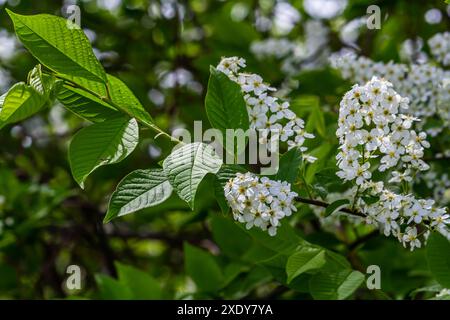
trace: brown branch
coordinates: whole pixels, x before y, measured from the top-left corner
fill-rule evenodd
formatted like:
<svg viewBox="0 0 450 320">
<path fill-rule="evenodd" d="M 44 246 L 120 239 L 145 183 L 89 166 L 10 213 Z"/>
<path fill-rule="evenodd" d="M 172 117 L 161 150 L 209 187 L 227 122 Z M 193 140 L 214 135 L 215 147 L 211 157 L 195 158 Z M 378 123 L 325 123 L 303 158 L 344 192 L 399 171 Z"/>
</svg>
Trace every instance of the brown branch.
<svg viewBox="0 0 450 320">
<path fill-rule="evenodd" d="M 304 198 L 300 197 L 296 197 L 295 200 L 302 203 L 309 204 L 325 208 L 326 208 L 331 204 L 317 200 Z M 348 208 L 343 208 L 338 211 L 340 211 L 352 215 L 365 218 L 367 216 L 362 213 L 356 210 Z"/>
</svg>

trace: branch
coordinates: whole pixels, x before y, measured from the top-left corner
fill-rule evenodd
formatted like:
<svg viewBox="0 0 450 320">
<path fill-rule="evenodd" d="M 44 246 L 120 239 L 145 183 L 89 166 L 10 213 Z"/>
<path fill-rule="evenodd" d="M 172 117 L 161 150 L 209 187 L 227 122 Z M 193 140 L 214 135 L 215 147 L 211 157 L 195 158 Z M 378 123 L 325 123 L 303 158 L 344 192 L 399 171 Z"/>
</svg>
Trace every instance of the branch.
<svg viewBox="0 0 450 320">
<path fill-rule="evenodd" d="M 309 204 L 325 208 L 327 208 L 330 204 L 318 200 L 302 198 L 303 197 L 296 197 L 295 200 L 302 203 Z M 343 208 L 339 210 L 339 211 L 352 215 L 365 218 L 367 216 L 364 214 L 356 210 L 348 208 Z"/>
</svg>

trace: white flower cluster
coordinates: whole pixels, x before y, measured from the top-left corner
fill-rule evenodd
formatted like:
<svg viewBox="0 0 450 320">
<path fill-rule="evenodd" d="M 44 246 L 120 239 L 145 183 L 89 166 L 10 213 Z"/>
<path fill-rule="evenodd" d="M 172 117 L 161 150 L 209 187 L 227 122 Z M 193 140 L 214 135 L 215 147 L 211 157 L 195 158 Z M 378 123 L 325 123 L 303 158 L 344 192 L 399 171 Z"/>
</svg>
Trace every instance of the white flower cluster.
<svg viewBox="0 0 450 320">
<path fill-rule="evenodd" d="M 423 119 L 427 117 L 439 116 L 446 120 L 444 117 L 450 113 L 444 110 L 450 98 L 450 86 L 446 86 L 445 83 L 450 77 L 450 72 L 429 64 L 414 65 L 399 64 L 391 62 L 387 63 L 379 62 L 375 62 L 365 57 L 362 57 L 350 52 L 343 53 L 338 53 L 331 56 L 330 61 L 333 67 L 339 69 L 343 78 L 351 80 L 354 83 L 363 84 L 370 80 L 373 75 L 384 78 L 392 83 L 397 91 L 402 95 L 410 99 L 410 108 L 409 112 L 415 116 Z"/>
<path fill-rule="evenodd" d="M 431 52 L 435 59 L 439 62 L 444 66 L 450 66 L 450 32 L 446 32 L 444 33 L 438 33 L 428 40 L 428 44 Z"/>
<path fill-rule="evenodd" d="M 277 90 L 271 87 L 263 81 L 262 77 L 256 74 L 243 73 L 239 72 L 241 68 L 245 67 L 245 60 L 237 57 L 223 58 L 217 67 L 218 70 L 226 74 L 232 80 L 239 84 L 244 94 L 250 121 L 250 128 L 258 131 L 260 135 L 260 144 L 266 144 L 269 139 L 278 139 L 283 142 L 287 143 L 289 149 L 300 146 L 300 150 L 304 151 L 308 150 L 303 145 L 306 138 L 314 138 L 314 135 L 307 133 L 304 129 L 304 121 L 295 114 L 290 108 L 289 102 L 285 101 L 281 101 L 270 93 Z M 307 160 L 313 161 L 313 157 L 308 157 Z"/>
<path fill-rule="evenodd" d="M 356 180 L 356 185 L 362 185 L 372 177 L 369 170 L 371 159 L 379 157 L 377 150 L 382 156 L 378 170 L 382 172 L 395 167 L 402 161 L 407 173 L 414 169 L 422 171 L 430 168 L 422 159 L 424 152 L 424 147 L 430 147 L 424 132 L 417 133 L 411 129 L 413 122 L 419 119 L 399 113 L 400 108 L 407 108 L 409 100 L 402 97 L 394 91 L 390 82 L 374 77 L 365 86 L 356 85 L 346 93 L 340 105 L 337 135 L 341 144 L 340 151 L 337 156 L 339 168 L 338 176 L 345 180 Z M 401 182 L 410 176 L 394 172 L 391 182 Z"/>
<path fill-rule="evenodd" d="M 224 190 L 225 196 L 232 210 L 234 219 L 245 224 L 248 230 L 254 226 L 266 231 L 272 236 L 276 235 L 277 228 L 280 224 L 280 220 L 286 216 L 290 216 L 292 212 L 297 210 L 293 203 L 293 201 L 297 194 L 291 190 L 291 184 L 284 182 L 271 180 L 266 177 L 259 177 L 252 173 L 248 172 L 244 174 L 238 172 L 235 177 L 229 180 L 225 186 Z"/>
<path fill-rule="evenodd" d="M 400 108 L 407 109 L 409 101 L 393 90 L 390 82 L 374 77 L 365 86 L 356 85 L 346 93 L 340 104 L 338 129 L 336 134 L 339 138 L 340 146 L 340 151 L 336 157 L 339 170 L 336 174 L 345 181 L 354 181 L 360 192 L 381 198 L 373 204 L 367 203 L 361 198 L 357 199 L 357 203 L 362 212 L 367 215 L 367 223 L 377 223 L 387 236 L 392 234 L 397 237 L 404 245 L 409 244 L 411 249 L 422 246 L 420 236 L 426 237 L 431 229 L 435 229 L 450 239 L 450 231 L 448 227 L 450 223 L 450 217 L 444 209 L 434 207 L 434 200 L 418 200 L 409 194 L 403 195 L 396 194 L 386 189 L 382 181 L 371 181 L 373 169 L 382 172 L 392 169 L 389 182 L 406 185 L 411 181 L 416 172 L 428 170 L 429 166 L 423 161 L 424 149 L 430 146 L 423 131 L 419 133 L 411 129 L 416 118 L 399 113 Z M 378 163 L 375 159 L 380 159 Z"/>
<path fill-rule="evenodd" d="M 361 198 L 359 204 L 363 212 L 367 215 L 366 222 L 370 224 L 375 224 L 383 231 L 386 236 L 393 235 L 405 246 L 409 245 L 411 250 L 421 247 L 422 242 L 428 238 L 430 231 L 435 230 L 450 240 L 450 215 L 446 213 L 446 209 L 436 207 L 434 200 L 417 199 L 410 195 L 397 194 L 384 188 L 382 182 L 374 183 L 372 181 L 372 185 L 366 185 L 367 189 L 371 194 L 380 196 L 380 200 L 373 204 L 365 204 Z M 377 187 L 373 187 L 376 183 Z"/>
</svg>

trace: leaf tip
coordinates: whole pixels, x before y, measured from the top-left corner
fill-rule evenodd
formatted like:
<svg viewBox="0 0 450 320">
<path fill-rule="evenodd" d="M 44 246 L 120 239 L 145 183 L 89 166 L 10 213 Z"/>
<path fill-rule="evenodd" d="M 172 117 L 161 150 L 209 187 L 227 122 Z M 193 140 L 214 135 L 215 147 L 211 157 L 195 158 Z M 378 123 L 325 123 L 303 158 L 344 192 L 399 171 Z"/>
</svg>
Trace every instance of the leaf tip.
<svg viewBox="0 0 450 320">
<path fill-rule="evenodd" d="M 106 224 L 110 222 L 113 218 L 110 213 L 109 211 L 108 211 L 103 220 L 103 224 Z"/>
</svg>

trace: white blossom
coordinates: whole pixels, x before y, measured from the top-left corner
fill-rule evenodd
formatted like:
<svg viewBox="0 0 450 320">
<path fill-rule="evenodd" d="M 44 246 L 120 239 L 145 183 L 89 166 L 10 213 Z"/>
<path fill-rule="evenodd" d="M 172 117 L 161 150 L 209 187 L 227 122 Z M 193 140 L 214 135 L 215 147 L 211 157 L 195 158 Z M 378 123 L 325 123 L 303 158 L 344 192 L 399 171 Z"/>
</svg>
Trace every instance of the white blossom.
<svg viewBox="0 0 450 320">
<path fill-rule="evenodd" d="M 285 182 L 271 180 L 266 177 L 259 177 L 252 173 L 248 172 L 244 174 L 238 172 L 235 177 L 229 180 L 225 186 L 224 191 L 225 196 L 232 210 L 234 219 L 245 224 L 247 229 L 254 227 L 260 228 L 261 230 L 266 231 L 272 236 L 276 235 L 277 228 L 280 224 L 280 220 L 298 210 L 292 202 L 298 193 L 293 192 L 289 183 Z"/>
<path fill-rule="evenodd" d="M 307 151 L 303 145 L 306 139 L 314 138 L 314 136 L 304 130 L 304 121 L 300 118 L 290 109 L 290 105 L 288 101 L 284 101 L 272 95 L 277 90 L 265 82 L 260 75 L 240 72 L 241 68 L 245 67 L 245 60 L 237 57 L 223 58 L 216 69 L 226 74 L 229 78 L 239 84 L 243 92 L 246 103 L 249 116 L 250 128 L 258 131 L 260 135 L 260 144 L 266 144 L 271 138 L 276 138 L 287 145 L 288 149 L 298 147 L 303 151 Z M 316 158 L 312 157 L 308 157 L 307 161 L 312 162 Z"/>
<path fill-rule="evenodd" d="M 419 119 L 400 113 L 401 103 L 407 105 L 408 101 L 393 90 L 391 82 L 374 77 L 364 85 L 355 85 L 344 96 L 340 104 L 337 135 L 340 143 L 339 152 L 336 157 L 338 168 L 337 176 L 343 180 L 353 182 L 360 193 L 354 196 L 357 206 L 366 216 L 366 222 L 380 228 L 386 236 L 392 235 L 398 238 L 404 245 L 408 245 L 411 249 L 420 248 L 430 230 L 435 230 L 447 237 L 449 233 L 448 226 L 450 222 L 446 209 L 437 207 L 434 200 L 417 199 L 404 190 L 404 194 L 396 194 L 385 187 L 383 181 L 373 181 L 372 176 L 375 170 L 385 173 L 389 182 L 394 183 L 409 184 L 417 172 L 428 170 L 429 166 L 423 161 L 424 149 L 430 147 L 424 132 L 417 132 L 412 129 L 412 123 Z M 366 203 L 361 194 L 379 197 L 375 203 Z"/>
</svg>

